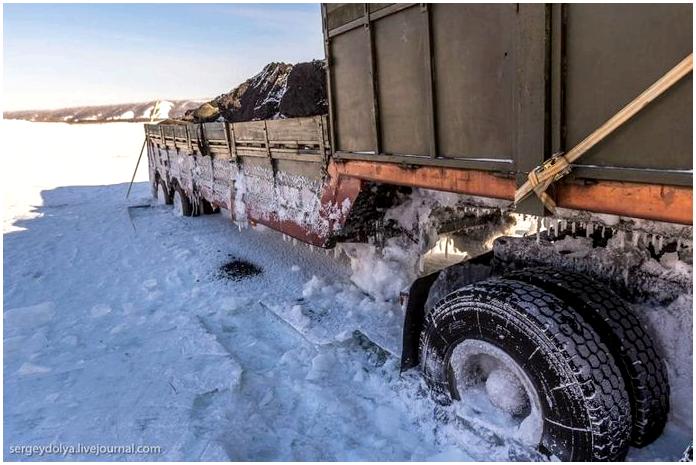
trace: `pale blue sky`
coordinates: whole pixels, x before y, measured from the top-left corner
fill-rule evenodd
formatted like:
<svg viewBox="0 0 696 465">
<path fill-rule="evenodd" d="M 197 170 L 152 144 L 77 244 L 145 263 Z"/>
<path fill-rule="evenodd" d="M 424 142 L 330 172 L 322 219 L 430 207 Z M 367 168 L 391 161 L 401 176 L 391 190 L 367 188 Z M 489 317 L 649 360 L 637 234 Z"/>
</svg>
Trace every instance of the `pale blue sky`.
<svg viewBox="0 0 696 465">
<path fill-rule="evenodd" d="M 272 61 L 298 62 L 324 57 L 319 4 L 5 4 L 3 10 L 4 44 L 4 110 L 57 108 L 66 106 L 143 101 L 153 99 L 203 98 L 215 96 L 234 87 Z"/>
</svg>

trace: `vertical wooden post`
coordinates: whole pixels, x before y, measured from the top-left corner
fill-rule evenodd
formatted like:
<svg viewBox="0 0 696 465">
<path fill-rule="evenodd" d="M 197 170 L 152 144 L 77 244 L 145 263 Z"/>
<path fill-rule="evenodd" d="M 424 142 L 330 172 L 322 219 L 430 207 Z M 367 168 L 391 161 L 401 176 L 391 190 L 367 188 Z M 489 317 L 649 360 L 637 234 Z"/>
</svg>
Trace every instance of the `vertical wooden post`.
<svg viewBox="0 0 696 465">
<path fill-rule="evenodd" d="M 235 158 L 239 157 L 236 144 L 236 135 L 235 133 L 234 124 L 227 125 L 230 130 L 230 138 L 232 150 Z"/>
<path fill-rule="evenodd" d="M 161 125 L 159 125 L 159 129 L 161 142 L 165 149 L 167 149 L 166 143 L 166 139 L 164 133 L 163 126 Z"/>
<path fill-rule="evenodd" d="M 264 141 L 266 149 L 266 152 L 269 159 L 272 159 L 271 151 L 269 141 L 267 125 L 267 121 L 265 120 L 263 121 L 264 125 L 264 129 L 263 127 L 264 135 Z"/>
<path fill-rule="evenodd" d="M 276 184 L 277 170 L 276 165 L 274 162 L 271 152 L 269 141 L 267 125 L 267 121 L 264 119 L 264 125 L 263 129 L 264 133 L 264 139 L 266 147 L 267 156 L 270 164 L 273 175 L 273 179 L 274 185 Z"/>
<path fill-rule="evenodd" d="M 369 72 L 371 83 L 372 111 L 374 135 L 373 143 L 375 155 L 380 155 L 382 152 L 382 146 L 380 120 L 378 78 L 374 45 L 374 40 L 370 18 L 369 3 L 364 3 L 364 25 L 367 35 L 369 54 Z"/>
<path fill-rule="evenodd" d="M 551 44 L 551 57 L 550 61 L 551 73 L 551 94 L 550 98 L 551 114 L 550 129 L 551 127 L 551 153 L 556 153 L 565 151 L 565 117 L 564 113 L 565 109 L 565 40 L 566 6 L 561 4 L 553 4 L 551 7 L 551 32 L 550 36 Z"/>
<path fill-rule="evenodd" d="M 431 158 L 436 158 L 438 154 L 437 114 L 435 84 L 435 71 L 433 61 L 433 48 L 431 18 L 431 11 L 432 5 L 428 4 L 421 4 L 421 10 L 423 18 L 423 22 L 425 41 L 424 53 L 425 63 L 426 103 L 425 113 L 428 125 L 429 135 L 429 150 Z"/>
<path fill-rule="evenodd" d="M 323 116 L 316 116 L 315 119 L 317 123 L 320 141 L 320 153 L 323 160 L 326 161 L 326 152 L 324 132 L 324 125 Z"/>
<path fill-rule="evenodd" d="M 186 124 L 185 126 L 187 142 L 188 147 L 189 151 L 191 154 L 193 153 L 193 149 L 191 140 L 189 128 L 189 124 Z"/>
<path fill-rule="evenodd" d="M 233 155 L 232 146 L 229 133 L 229 126 L 227 122 L 223 122 L 223 130 L 227 148 L 230 159 L 232 159 Z"/>
<path fill-rule="evenodd" d="M 327 72 L 327 93 L 328 107 L 329 129 L 330 146 L 331 156 L 337 148 L 336 137 L 336 115 L 334 114 L 333 87 L 332 67 L 330 51 L 331 44 L 330 41 L 326 5 L 322 2 L 321 7 L 322 20 L 324 37 L 324 49 Z"/>
<path fill-rule="evenodd" d="M 515 87 L 513 95 L 514 102 L 513 106 L 515 126 L 513 155 L 516 165 L 518 187 L 523 185 L 527 180 L 527 173 L 543 163 L 550 150 L 550 141 L 547 115 L 550 111 L 549 99 L 550 89 L 550 39 L 545 32 L 550 29 L 551 13 L 551 5 L 539 4 L 519 4 L 516 24 L 515 63 Z M 532 196 L 517 204 L 517 212 L 541 216 L 545 216 L 545 208 L 537 196 Z"/>
</svg>

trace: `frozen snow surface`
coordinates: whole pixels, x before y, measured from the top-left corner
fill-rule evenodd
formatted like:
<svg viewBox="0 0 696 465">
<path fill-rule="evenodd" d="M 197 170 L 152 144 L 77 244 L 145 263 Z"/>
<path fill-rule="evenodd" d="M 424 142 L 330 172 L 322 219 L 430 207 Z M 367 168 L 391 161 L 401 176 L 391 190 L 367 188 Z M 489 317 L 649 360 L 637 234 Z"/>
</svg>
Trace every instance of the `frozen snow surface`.
<svg viewBox="0 0 696 465">
<path fill-rule="evenodd" d="M 151 456 L 47 456 L 42 459 L 215 460 L 542 460 L 535 452 L 480 425 L 479 419 L 452 407 L 436 407 L 415 370 L 400 376 L 398 357 L 402 311 L 392 299 L 395 288 L 376 299 L 351 281 L 351 260 L 300 244 L 293 246 L 278 233 L 262 227 L 239 229 L 223 215 L 177 219 L 170 208 L 151 202 L 145 159 L 141 164 L 130 200 L 124 198 L 143 135 L 142 126 L 127 123 L 77 126 L 2 121 L 4 140 L 52 140 L 51 150 L 42 150 L 39 144 L 23 144 L 7 149 L 3 173 L 4 319 L 4 457 L 8 460 L 33 458 L 9 454 L 10 446 L 60 444 L 161 446 L 162 454 Z M 690 438 L 691 419 L 676 412 L 666 434 L 653 446 L 630 453 L 629 459 L 677 459 Z M 234 281 L 219 277 L 218 268 L 233 259 L 243 259 L 263 269 L 260 275 Z M 681 324 L 665 314 L 654 316 L 656 323 Z"/>
</svg>

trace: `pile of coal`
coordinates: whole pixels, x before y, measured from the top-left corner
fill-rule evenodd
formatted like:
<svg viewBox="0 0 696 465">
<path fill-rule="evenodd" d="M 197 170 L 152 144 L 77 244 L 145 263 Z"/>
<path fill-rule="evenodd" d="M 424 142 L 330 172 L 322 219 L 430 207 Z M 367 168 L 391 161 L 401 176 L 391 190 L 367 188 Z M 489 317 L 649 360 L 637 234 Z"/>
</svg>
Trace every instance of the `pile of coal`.
<svg viewBox="0 0 696 465">
<path fill-rule="evenodd" d="M 271 63 L 265 66 L 262 71 L 226 94 L 221 95 L 197 108 L 186 112 L 184 119 L 195 122 L 227 121 L 232 122 L 299 117 L 322 115 L 328 113 L 326 82 L 326 70 L 324 61 L 315 60 L 310 62 L 300 63 L 294 65 L 283 63 Z"/>
</svg>

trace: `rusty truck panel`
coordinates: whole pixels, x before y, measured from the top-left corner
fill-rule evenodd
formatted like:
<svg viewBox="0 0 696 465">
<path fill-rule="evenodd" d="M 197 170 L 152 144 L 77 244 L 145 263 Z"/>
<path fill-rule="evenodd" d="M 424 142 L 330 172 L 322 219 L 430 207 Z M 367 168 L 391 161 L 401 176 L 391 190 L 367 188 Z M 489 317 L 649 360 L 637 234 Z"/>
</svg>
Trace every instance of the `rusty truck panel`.
<svg viewBox="0 0 696 465">
<path fill-rule="evenodd" d="M 330 103 L 335 159 L 407 164 L 415 169 L 426 166 L 493 172 L 498 176 L 508 176 L 519 186 L 526 178 L 527 173 L 555 153 L 569 150 L 692 51 L 692 5 L 611 5 L 589 4 L 552 5 L 398 4 L 328 4 L 323 7 L 325 44 L 329 66 Z M 635 189 L 634 198 L 642 198 L 653 189 L 642 186 L 692 186 L 692 78 L 690 74 L 578 161 L 566 183 L 623 182 L 625 188 Z M 560 194 L 561 203 L 607 212 L 606 200 L 598 204 L 572 201 Z M 523 211 L 543 213 L 539 203 L 533 198 L 521 205 Z M 691 210 L 691 196 L 679 209 Z M 622 205 L 609 206 L 611 211 L 622 212 Z M 557 191 L 579 191 L 558 186 Z"/>
<path fill-rule="evenodd" d="M 327 176 L 329 149 L 327 117 L 318 117 L 236 123 L 177 124 L 146 125 L 146 131 L 150 178 L 154 187 L 163 182 L 170 193 L 180 187 L 195 205 L 204 200 L 213 206 L 227 209 L 234 220 L 260 223 L 316 246 L 327 246 L 344 224 L 351 207 L 362 188 L 362 181 L 357 177 Z"/>
</svg>

